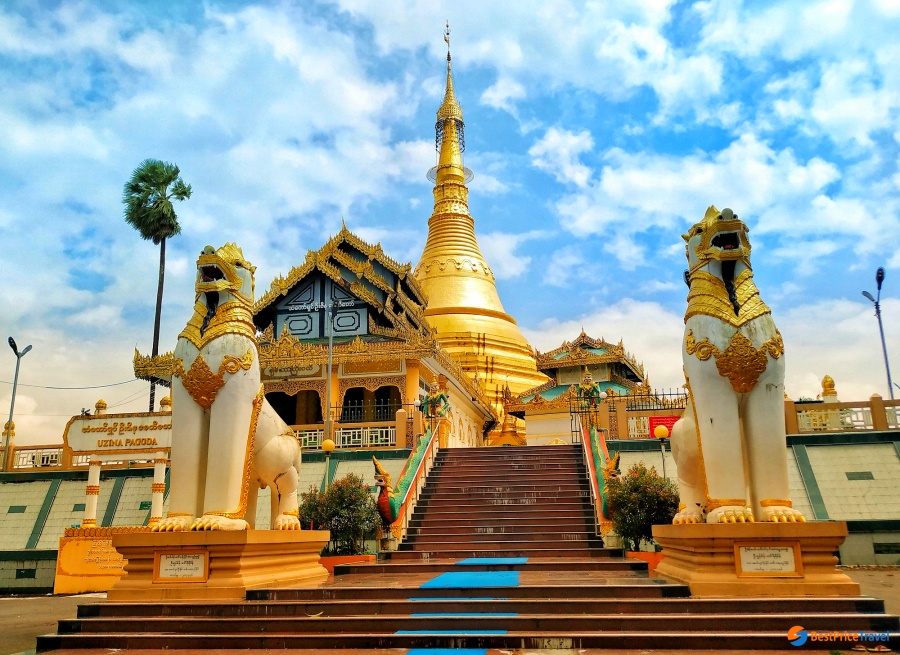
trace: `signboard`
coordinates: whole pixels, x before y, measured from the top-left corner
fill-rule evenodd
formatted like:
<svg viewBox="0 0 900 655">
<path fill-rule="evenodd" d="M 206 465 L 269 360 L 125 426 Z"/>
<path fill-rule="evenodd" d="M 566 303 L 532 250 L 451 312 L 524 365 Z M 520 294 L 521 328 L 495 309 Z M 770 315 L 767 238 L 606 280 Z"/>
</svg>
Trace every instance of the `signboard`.
<svg viewBox="0 0 900 655">
<path fill-rule="evenodd" d="M 802 564 L 799 540 L 798 542 L 734 542 L 735 554 L 736 574 L 740 577 L 802 577 Z"/>
<path fill-rule="evenodd" d="M 200 550 L 183 550 L 168 552 L 155 552 L 154 559 L 153 582 L 207 582 L 209 570 L 209 555 L 207 549 Z"/>
<path fill-rule="evenodd" d="M 682 417 L 678 416 L 672 416 L 669 415 L 665 416 L 648 416 L 649 426 L 649 435 L 654 438 L 655 434 L 655 428 L 660 425 L 664 425 L 669 431 L 669 436 L 671 436 L 673 425 Z"/>
<path fill-rule="evenodd" d="M 143 414 L 105 414 L 98 416 L 84 416 L 74 417 L 67 426 L 63 439 L 75 453 L 126 455 L 134 453 L 152 453 L 169 450 L 171 442 L 172 413 L 145 413 Z"/>
</svg>

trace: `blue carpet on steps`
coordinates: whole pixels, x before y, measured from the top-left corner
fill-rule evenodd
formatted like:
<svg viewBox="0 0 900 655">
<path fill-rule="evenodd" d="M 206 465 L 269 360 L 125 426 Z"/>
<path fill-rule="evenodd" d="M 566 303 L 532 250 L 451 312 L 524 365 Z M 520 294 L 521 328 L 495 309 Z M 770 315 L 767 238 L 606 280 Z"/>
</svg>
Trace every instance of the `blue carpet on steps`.
<svg viewBox="0 0 900 655">
<path fill-rule="evenodd" d="M 468 558 L 457 562 L 454 564 L 460 566 L 475 565 L 515 565 L 527 563 L 528 557 L 486 558 L 474 557 L 476 558 Z"/>
<path fill-rule="evenodd" d="M 519 586 L 519 571 L 474 571 L 472 572 L 450 572 L 444 573 L 422 584 L 419 588 L 485 588 Z"/>
</svg>

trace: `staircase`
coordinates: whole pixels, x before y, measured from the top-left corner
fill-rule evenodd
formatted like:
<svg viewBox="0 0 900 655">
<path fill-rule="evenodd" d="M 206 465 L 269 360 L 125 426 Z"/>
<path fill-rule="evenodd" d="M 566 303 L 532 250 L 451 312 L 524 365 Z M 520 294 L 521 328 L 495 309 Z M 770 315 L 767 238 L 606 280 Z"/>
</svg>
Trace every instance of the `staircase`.
<svg viewBox="0 0 900 655">
<path fill-rule="evenodd" d="M 391 555 L 391 561 L 417 559 L 483 557 L 551 557 L 608 558 L 612 553 L 594 533 L 590 490 L 578 446 L 558 447 L 455 449 L 440 452 L 434 469 L 423 492 L 409 525 L 408 536 L 397 552 Z M 621 558 L 621 551 L 614 551 Z"/>
<path fill-rule="evenodd" d="M 687 586 L 649 578 L 645 563 L 624 558 L 621 551 L 605 548 L 594 534 L 589 490 L 578 447 L 523 447 L 517 448 L 452 450 L 441 452 L 409 527 L 409 539 L 380 564 L 337 567 L 335 578 L 322 588 L 254 590 L 241 603 L 103 604 L 80 606 L 77 619 L 59 622 L 59 633 L 38 638 L 38 652 L 64 648 L 163 649 L 352 649 L 405 648 L 654 649 L 795 650 L 786 638 L 789 629 L 891 632 L 891 647 L 900 646 L 900 618 L 884 614 L 884 602 L 871 598 L 826 597 L 786 598 L 691 598 Z"/>
</svg>

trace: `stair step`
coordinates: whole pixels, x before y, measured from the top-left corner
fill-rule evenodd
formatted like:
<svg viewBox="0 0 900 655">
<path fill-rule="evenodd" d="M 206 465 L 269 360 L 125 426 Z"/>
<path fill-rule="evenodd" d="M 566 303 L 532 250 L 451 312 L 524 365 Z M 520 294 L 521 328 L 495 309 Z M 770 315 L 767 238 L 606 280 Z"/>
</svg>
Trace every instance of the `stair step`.
<svg viewBox="0 0 900 655">
<path fill-rule="evenodd" d="M 884 602 L 874 598 L 821 597 L 802 598 L 676 598 L 638 598 L 620 599 L 598 598 L 512 598 L 440 599 L 424 598 L 420 600 L 373 598 L 331 600 L 313 599 L 222 603 L 212 606 L 208 603 L 179 603 L 177 609 L 181 616 L 255 616 L 278 617 L 309 616 L 321 613 L 336 616 L 350 616 L 365 613 L 401 615 L 428 612 L 452 613 L 487 612 L 494 608 L 499 612 L 515 612 L 523 615 L 542 614 L 582 615 L 661 614 L 698 614 L 709 615 L 717 613 L 752 615 L 770 613 L 774 601 L 782 613 L 831 613 L 850 612 L 879 613 L 884 611 Z M 78 607 L 78 618 L 125 617 L 137 618 L 169 615 L 172 611 L 172 606 L 156 603 L 97 603 Z"/>
<path fill-rule="evenodd" d="M 165 634 L 161 633 L 49 635 L 38 637 L 37 652 L 67 648 L 142 649 L 288 649 L 331 649 L 412 648 L 536 650 L 578 649 L 671 650 L 721 650 L 726 643 L 729 650 L 744 652 L 786 649 L 785 629 L 750 631 L 746 627 L 735 630 L 685 631 L 643 630 L 585 630 L 583 625 L 571 631 L 509 631 L 502 634 L 483 633 L 462 629 L 458 624 L 445 633 L 430 631 L 412 634 L 370 634 L 366 632 L 287 634 Z M 895 648 L 900 644 L 900 634 L 893 632 L 888 646 Z M 804 621 L 798 621 L 801 626 L 808 627 Z"/>
<path fill-rule="evenodd" d="M 648 578 L 611 577 L 600 584 L 557 584 L 521 585 L 513 587 L 462 587 L 421 588 L 418 584 L 412 587 L 394 586 L 368 587 L 357 586 L 345 587 L 335 586 L 323 588 L 285 588 L 248 590 L 247 601 L 266 601 L 270 602 L 369 599 L 406 599 L 410 598 L 485 599 L 503 598 L 522 599 L 558 598 L 563 592 L 568 599 L 601 599 L 620 600 L 635 599 L 686 598 L 690 596 L 689 589 L 686 585 L 670 584 Z M 168 606 L 174 610 L 179 606 Z"/>
<path fill-rule="evenodd" d="M 103 617 L 59 621 L 59 634 L 145 633 L 220 634 L 260 633 L 293 636 L 299 633 L 342 632 L 346 631 L 391 634 L 404 630 L 437 632 L 502 631 L 574 632 L 589 624 L 592 631 L 739 631 L 746 628 L 747 618 L 743 613 L 730 614 L 719 612 L 711 615 L 678 613 L 674 614 L 581 615 L 527 614 L 491 612 L 483 614 L 463 614 L 457 611 L 446 613 L 421 613 L 392 615 L 372 613 L 355 616 L 328 615 L 279 617 L 265 616 L 145 616 L 138 623 L 129 617 Z M 801 625 L 808 630 L 834 630 L 836 624 L 843 630 L 898 631 L 898 617 L 884 615 L 798 612 L 794 613 L 767 613 L 754 616 L 754 630 L 787 632 L 785 626 Z"/>
</svg>

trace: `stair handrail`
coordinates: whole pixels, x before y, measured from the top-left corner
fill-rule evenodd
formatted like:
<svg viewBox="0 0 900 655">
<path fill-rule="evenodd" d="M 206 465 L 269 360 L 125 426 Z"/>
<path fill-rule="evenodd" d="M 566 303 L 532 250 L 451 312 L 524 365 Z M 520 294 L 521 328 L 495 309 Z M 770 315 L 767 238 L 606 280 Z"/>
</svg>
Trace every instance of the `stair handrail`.
<svg viewBox="0 0 900 655">
<path fill-rule="evenodd" d="M 596 534 L 600 534 L 600 520 L 602 499 L 600 495 L 599 483 L 597 476 L 597 463 L 594 457 L 595 444 L 592 443 L 592 436 L 589 429 L 585 429 L 579 417 L 576 413 L 574 417 L 582 436 L 581 440 L 582 444 L 582 453 L 587 469 L 591 493 L 591 501 L 593 510 L 594 528 Z"/>
<path fill-rule="evenodd" d="M 392 525 L 392 533 L 401 543 L 406 536 L 408 524 L 413 511 L 416 506 L 423 487 L 432 468 L 439 448 L 438 430 L 429 425 L 423 438 L 427 440 L 424 455 L 418 465 L 412 480 L 403 497 L 397 514 L 397 518 Z M 437 425 L 443 420 L 439 418 Z"/>
</svg>

